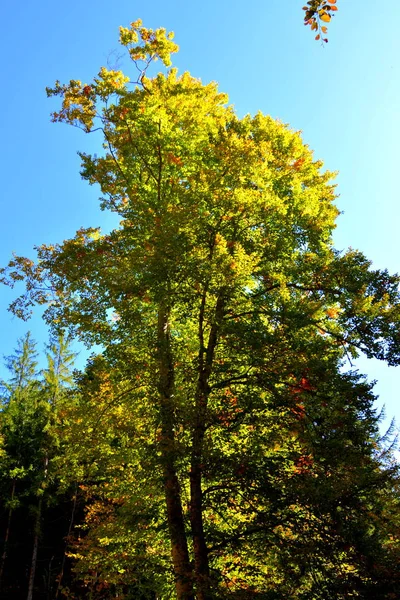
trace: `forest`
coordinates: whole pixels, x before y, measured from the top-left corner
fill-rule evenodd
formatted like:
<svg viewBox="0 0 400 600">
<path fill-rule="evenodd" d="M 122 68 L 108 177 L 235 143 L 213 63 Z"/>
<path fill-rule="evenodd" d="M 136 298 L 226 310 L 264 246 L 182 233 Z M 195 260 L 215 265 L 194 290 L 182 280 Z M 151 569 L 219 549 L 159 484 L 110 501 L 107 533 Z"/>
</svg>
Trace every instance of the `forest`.
<svg viewBox="0 0 400 600">
<path fill-rule="evenodd" d="M 241 600 L 286 600 L 395 599 L 400 597 L 400 477 L 392 427 L 382 435 L 373 386 L 352 364 L 360 354 L 397 366 L 400 362 L 400 276 L 375 268 L 360 250 L 338 251 L 331 240 L 337 217 L 335 174 L 325 169 L 296 131 L 263 113 L 239 117 L 215 83 L 204 84 L 187 72 L 179 75 L 170 56 L 178 51 L 172 31 L 148 29 L 138 20 L 120 29 L 120 43 L 133 62 L 129 74 L 104 66 L 89 84 L 76 79 L 47 88 L 47 95 L 60 103 L 51 120 L 102 136 L 98 153 L 79 152 L 82 178 L 101 190 L 100 208 L 117 216 L 120 224 L 106 233 L 97 227 L 80 228 L 70 240 L 37 246 L 35 260 L 16 254 L 0 272 L 1 282 L 16 290 L 10 311 L 25 321 L 38 306 L 49 329 L 49 343 L 41 353 L 30 332 L 16 342 L 15 353 L 5 358 L 9 377 L 1 382 L 0 439 L 0 597 L 5 600 Z M 305 22 L 321 38 L 337 0 L 307 2 Z M 74 339 L 93 350 L 84 368 L 77 367 Z M 153 71 L 158 60 L 163 72 Z"/>
</svg>

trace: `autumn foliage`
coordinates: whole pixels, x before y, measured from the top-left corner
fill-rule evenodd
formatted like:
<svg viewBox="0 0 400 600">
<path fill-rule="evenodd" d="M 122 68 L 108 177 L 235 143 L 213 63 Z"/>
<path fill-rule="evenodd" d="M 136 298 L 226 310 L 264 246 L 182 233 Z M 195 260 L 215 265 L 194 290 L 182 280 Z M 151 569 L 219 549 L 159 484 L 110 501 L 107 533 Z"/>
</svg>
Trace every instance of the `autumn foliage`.
<svg viewBox="0 0 400 600">
<path fill-rule="evenodd" d="M 311 30 L 316 32 L 316 36 L 315 39 L 327 43 L 328 41 L 326 36 L 327 32 L 327 23 L 329 23 L 337 10 L 337 0 L 309 0 L 303 8 L 305 12 L 304 17 L 304 24 L 310 26 Z"/>
<path fill-rule="evenodd" d="M 334 174 L 326 170 L 297 132 L 261 113 L 239 118 L 215 83 L 206 84 L 171 67 L 171 54 L 179 49 L 165 29 L 149 30 L 137 21 L 120 30 L 120 40 L 133 62 L 133 76 L 103 67 L 90 83 L 76 80 L 47 89 L 59 104 L 51 118 L 86 132 L 101 131 L 103 143 L 98 154 L 80 153 L 82 178 L 100 189 L 101 208 L 118 214 L 120 224 L 107 234 L 96 228 L 83 228 L 63 242 L 38 246 L 35 260 L 16 255 L 1 272 L 3 282 L 22 291 L 10 307 L 15 314 L 26 319 L 35 305 L 44 306 L 44 319 L 54 332 L 68 331 L 96 350 L 65 396 L 54 407 L 54 417 L 45 429 L 59 441 L 52 450 L 51 472 L 58 492 L 69 496 L 70 526 L 65 551 L 58 554 L 58 578 L 46 591 L 62 587 L 66 598 L 166 600 L 258 599 L 338 600 L 348 598 L 391 598 L 399 581 L 399 549 L 394 537 L 399 531 L 398 469 L 388 446 L 379 436 L 372 385 L 349 365 L 360 352 L 393 365 L 400 364 L 400 277 L 374 269 L 360 251 L 337 252 L 331 240 L 336 218 Z M 333 3 L 311 3 L 308 18 L 326 23 Z M 3 468 L 4 489 L 12 490 L 12 470 Z M 165 66 L 160 73 L 151 72 L 157 58 Z M 41 437 L 36 447 L 45 449 Z"/>
</svg>

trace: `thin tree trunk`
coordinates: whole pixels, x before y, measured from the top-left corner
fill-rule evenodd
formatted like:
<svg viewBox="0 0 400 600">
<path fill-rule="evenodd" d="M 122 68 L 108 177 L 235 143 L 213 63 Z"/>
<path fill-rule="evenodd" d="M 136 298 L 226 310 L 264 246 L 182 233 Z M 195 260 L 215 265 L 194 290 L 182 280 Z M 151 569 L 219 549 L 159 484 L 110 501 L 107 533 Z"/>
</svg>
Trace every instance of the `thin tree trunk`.
<svg viewBox="0 0 400 600">
<path fill-rule="evenodd" d="M 32 556 L 29 578 L 28 591 L 27 600 L 32 600 L 33 596 L 34 582 L 36 570 L 37 558 L 38 549 L 39 541 L 40 525 L 42 506 L 42 497 L 40 497 L 38 504 L 37 511 L 37 515 L 35 523 L 34 534 L 34 540 Z"/>
<path fill-rule="evenodd" d="M 13 481 L 11 495 L 11 501 L 9 510 L 5 535 L 3 552 L 1 557 L 0 572 L 0 589 L 1 591 L 2 578 L 4 570 L 5 563 L 7 558 L 8 548 L 8 543 L 10 532 L 11 521 L 13 510 L 12 502 L 14 498 L 16 485 L 16 480 L 14 479 Z"/>
<path fill-rule="evenodd" d="M 190 516 L 195 564 L 196 596 L 198 600 L 208 600 L 210 592 L 210 583 L 209 578 L 210 574 L 208 560 L 208 551 L 204 534 L 203 517 L 202 467 L 202 451 L 205 431 L 205 427 L 201 423 L 201 416 L 205 415 L 207 403 L 207 397 L 203 395 L 198 401 L 196 408 L 197 410 L 197 422 L 193 434 L 190 479 Z"/>
<path fill-rule="evenodd" d="M 181 498 L 181 492 L 175 464 L 174 411 L 173 399 L 174 381 L 174 373 L 170 341 L 169 320 L 169 310 L 162 304 L 159 309 L 158 322 L 158 353 L 159 375 L 158 389 L 160 400 L 160 411 L 162 423 L 162 437 L 160 443 L 168 524 L 171 544 L 171 554 L 175 577 L 177 600 L 194 600 L 192 569 L 190 563 Z"/>
<path fill-rule="evenodd" d="M 66 540 L 64 552 L 61 567 L 60 572 L 58 576 L 58 582 L 56 591 L 55 598 L 57 600 L 58 597 L 61 590 L 61 585 L 64 573 L 66 554 L 69 543 L 73 525 L 75 515 L 77 500 L 78 484 L 76 483 L 73 503 Z"/>
<path fill-rule="evenodd" d="M 54 559 L 54 555 L 50 558 L 48 569 L 48 573 L 46 589 L 47 600 L 50 600 L 51 598 L 51 590 L 52 586 L 51 583 L 52 563 Z"/>
<path fill-rule="evenodd" d="M 29 576 L 28 591 L 27 600 L 32 600 L 33 596 L 34 583 L 36 571 L 37 558 L 39 541 L 40 531 L 41 527 L 40 526 L 42 510 L 43 499 L 43 495 L 41 495 L 38 502 L 37 513 L 35 524 L 34 533 L 34 540 L 32 556 L 30 572 Z M 49 458 L 46 454 L 44 462 L 44 477 L 43 481 L 45 481 L 47 477 L 48 465 Z"/>
<path fill-rule="evenodd" d="M 210 584 L 210 573 L 207 546 L 204 533 L 203 514 L 202 471 L 203 453 L 203 445 L 207 422 L 207 409 L 209 393 L 209 379 L 212 371 L 220 324 L 224 314 L 225 294 L 222 290 L 216 304 L 213 324 L 212 324 L 206 349 L 204 341 L 204 315 L 207 290 L 205 290 L 203 296 L 199 318 L 199 375 L 195 401 L 195 422 L 193 430 L 190 481 L 190 491 L 191 495 L 190 516 L 195 562 L 196 600 L 207 600 L 211 599 Z"/>
</svg>

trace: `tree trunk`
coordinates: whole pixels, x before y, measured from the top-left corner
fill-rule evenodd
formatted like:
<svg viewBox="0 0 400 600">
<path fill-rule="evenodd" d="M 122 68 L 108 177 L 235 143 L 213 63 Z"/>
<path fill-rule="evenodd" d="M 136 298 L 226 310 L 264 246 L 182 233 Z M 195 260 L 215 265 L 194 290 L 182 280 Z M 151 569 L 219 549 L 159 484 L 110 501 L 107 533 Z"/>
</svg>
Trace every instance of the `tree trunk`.
<svg viewBox="0 0 400 600">
<path fill-rule="evenodd" d="M 204 437 L 207 423 L 207 409 L 209 393 L 209 379 L 211 374 L 221 321 L 223 317 L 225 304 L 225 293 L 222 289 L 217 301 L 213 320 L 206 349 L 204 345 L 204 313 L 207 290 L 205 290 L 203 296 L 199 317 L 199 374 L 195 400 L 195 422 L 192 437 L 192 444 L 190 486 L 191 502 L 190 509 L 191 526 L 195 564 L 196 596 L 198 600 L 207 600 L 211 599 L 210 584 L 210 573 L 208 557 L 208 551 L 204 533 L 203 514 L 202 471 Z"/>
<path fill-rule="evenodd" d="M 48 575 L 46 585 L 46 594 L 47 600 L 51 600 L 52 585 L 51 581 L 52 569 L 52 563 L 54 559 L 54 554 L 49 561 L 48 571 Z"/>
<path fill-rule="evenodd" d="M 34 534 L 34 540 L 32 556 L 29 578 L 28 591 L 27 600 L 32 600 L 33 596 L 34 582 L 36 570 L 37 558 L 39 540 L 40 526 L 41 515 L 42 507 L 42 497 L 40 497 L 38 504 L 37 511 L 37 515 L 35 523 Z"/>
<path fill-rule="evenodd" d="M 162 424 L 162 433 L 160 445 L 169 532 L 171 544 L 171 554 L 175 577 L 177 600 L 194 600 L 192 569 L 190 563 L 181 498 L 181 491 L 175 465 L 174 408 L 173 392 L 174 388 L 174 373 L 170 339 L 169 310 L 162 304 L 159 309 L 158 322 L 158 358 L 159 376 L 158 387 L 160 402 L 160 412 Z"/>
<path fill-rule="evenodd" d="M 1 591 L 2 578 L 4 570 L 5 563 L 7 558 L 8 548 L 8 543 L 10 532 L 11 521 L 13 510 L 12 502 L 14 498 L 16 485 L 16 481 L 14 478 L 12 485 L 11 498 L 11 502 L 8 514 L 6 530 L 5 534 L 3 552 L 1 557 L 0 572 L 0 589 Z"/>
<path fill-rule="evenodd" d="M 29 576 L 28 591 L 27 600 L 32 600 L 33 596 L 34 582 L 36 571 L 37 558 L 39 541 L 41 516 L 42 513 L 43 495 L 41 495 L 38 502 L 37 513 L 35 524 L 34 533 L 34 540 L 32 556 L 30 572 Z M 49 458 L 46 454 L 44 461 L 44 473 L 43 482 L 45 482 L 47 475 Z"/>
<path fill-rule="evenodd" d="M 74 521 L 77 501 L 78 488 L 78 484 L 76 483 L 72 509 L 68 529 L 63 557 L 60 572 L 57 579 L 58 580 L 55 598 L 57 600 L 61 589 L 61 585 L 64 573 L 66 554 L 71 534 Z"/>
<path fill-rule="evenodd" d="M 198 600 L 208 600 L 210 596 L 210 583 L 209 578 L 210 574 L 208 560 L 208 552 L 204 534 L 203 519 L 202 469 L 202 452 L 205 429 L 204 423 L 207 404 L 207 396 L 202 396 L 199 400 L 197 407 L 197 421 L 193 435 L 190 480 L 190 492 L 191 496 L 190 511 L 191 528 L 195 561 L 196 596 Z"/>
</svg>

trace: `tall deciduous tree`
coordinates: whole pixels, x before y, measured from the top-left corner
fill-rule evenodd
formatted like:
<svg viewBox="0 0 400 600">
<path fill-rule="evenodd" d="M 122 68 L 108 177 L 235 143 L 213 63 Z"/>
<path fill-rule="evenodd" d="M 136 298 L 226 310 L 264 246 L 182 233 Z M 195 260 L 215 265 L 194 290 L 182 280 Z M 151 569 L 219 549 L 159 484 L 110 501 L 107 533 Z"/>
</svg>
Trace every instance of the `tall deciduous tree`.
<svg viewBox="0 0 400 600">
<path fill-rule="evenodd" d="M 102 188 L 101 206 L 119 214 L 122 224 L 105 236 L 96 228 L 78 230 L 75 237 L 58 245 L 39 247 L 37 263 L 16 255 L 2 275 L 9 285 L 24 278 L 27 292 L 13 303 L 12 311 L 25 318 L 34 303 L 49 304 L 44 317 L 53 327 L 74 329 L 88 344 L 102 344 L 107 363 L 117 368 L 122 393 L 129 389 L 131 403 L 144 402 L 151 407 L 154 439 L 152 471 L 163 491 L 176 595 L 179 600 L 250 597 L 339 598 L 369 585 L 358 553 L 349 542 L 349 524 L 338 516 L 347 496 L 343 487 L 328 486 L 325 511 L 323 486 L 317 482 L 342 481 L 348 464 L 354 466 L 355 482 L 348 506 L 361 511 L 361 477 L 370 491 L 379 461 L 373 457 L 375 426 L 368 389 L 355 377 L 341 374 L 342 358 L 360 351 L 395 365 L 400 359 L 398 277 L 373 269 L 362 254 L 351 250 L 343 255 L 333 249 L 331 235 L 337 214 L 332 177 L 295 132 L 261 113 L 239 119 L 215 84 L 204 85 L 187 73 L 179 76 L 174 68 L 150 78 L 148 68 L 158 58 L 169 68 L 170 54 L 178 49 L 164 29 L 148 30 L 138 21 L 120 31 L 120 40 L 140 72 L 135 82 L 121 72 L 103 68 L 90 84 L 75 80 L 48 90 L 49 96 L 61 96 L 61 109 L 53 114 L 53 121 L 65 122 L 89 132 L 100 129 L 104 137 L 104 155 L 81 154 L 83 179 Z M 287 577 L 278 576 L 281 563 L 287 564 Z M 334 461 L 330 455 L 332 448 L 342 448 Z M 312 504 L 316 489 L 322 504 Z M 340 563 L 345 576 L 337 576 Z"/>
</svg>

